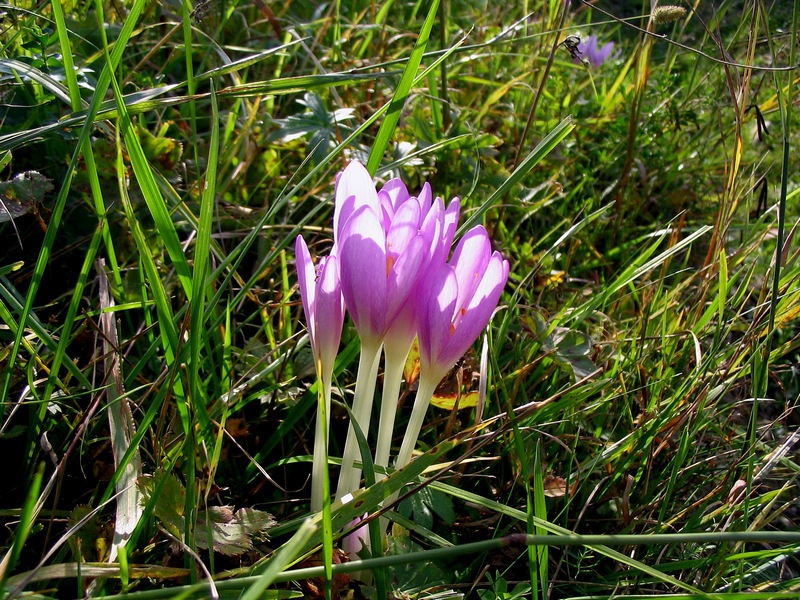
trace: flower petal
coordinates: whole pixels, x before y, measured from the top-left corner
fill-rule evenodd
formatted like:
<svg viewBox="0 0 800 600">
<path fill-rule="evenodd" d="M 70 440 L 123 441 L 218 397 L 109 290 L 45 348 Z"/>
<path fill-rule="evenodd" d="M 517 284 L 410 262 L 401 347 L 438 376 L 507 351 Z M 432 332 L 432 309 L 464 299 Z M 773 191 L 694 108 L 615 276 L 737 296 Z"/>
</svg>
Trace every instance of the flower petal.
<svg viewBox="0 0 800 600">
<path fill-rule="evenodd" d="M 451 259 L 450 264 L 454 266 L 458 281 L 459 294 L 457 310 L 464 308 L 472 297 L 485 272 L 491 256 L 491 244 L 484 226 L 478 225 L 467 232 L 462 238 L 456 248 Z"/>
<path fill-rule="evenodd" d="M 432 264 L 435 259 L 441 263 L 445 261 L 444 255 L 440 250 L 442 246 L 442 235 L 444 223 L 444 205 L 442 199 L 437 197 L 428 212 L 424 214 L 423 221 L 420 227 L 420 233 L 425 241 L 426 248 L 429 248 L 429 264 Z M 425 264 L 422 268 L 426 268 Z"/>
<path fill-rule="evenodd" d="M 407 303 L 411 294 L 417 295 L 419 291 L 419 283 L 421 275 L 421 268 L 427 257 L 427 251 L 422 236 L 417 234 L 408 244 L 403 253 L 398 256 L 387 273 L 386 290 L 386 296 L 383 302 L 386 313 L 387 325 L 391 323 L 402 309 L 403 305 Z"/>
<path fill-rule="evenodd" d="M 405 302 L 401 306 L 399 311 L 394 317 L 387 331 L 384 348 L 384 356 L 388 352 L 390 345 L 394 345 L 395 347 L 408 349 L 417 335 L 418 329 L 418 311 L 419 299 L 416 293 L 416 290 L 412 290 Z"/>
<path fill-rule="evenodd" d="M 299 288 L 305 316 L 308 331 L 311 339 L 312 345 L 314 345 L 315 335 L 314 317 L 316 292 L 316 275 L 314 265 L 307 246 L 302 235 L 298 235 L 295 244 L 296 266 L 297 267 Z"/>
<path fill-rule="evenodd" d="M 450 328 L 458 294 L 458 282 L 456 277 L 455 270 L 452 266 L 445 264 L 433 274 L 430 283 L 427 288 L 420 314 L 419 333 L 421 368 L 430 370 L 437 375 L 443 369 L 442 377 L 451 366 L 443 367 L 439 357 L 448 343 L 451 333 Z"/>
<path fill-rule="evenodd" d="M 499 253 L 495 252 L 486 269 L 485 274 L 470 301 L 468 306 L 459 310 L 460 318 L 446 345 L 442 347 L 439 359 L 443 364 L 448 364 L 448 370 L 461 357 L 474 342 L 488 323 L 496 307 L 508 277 L 509 267 L 508 262 L 503 259 Z"/>
<path fill-rule="evenodd" d="M 460 200 L 457 198 L 453 198 L 445 211 L 442 234 L 441 245 L 444 260 L 446 261 L 449 255 L 456 231 L 460 214 Z"/>
<path fill-rule="evenodd" d="M 369 534 L 367 525 L 362 525 L 345 537 L 342 542 L 342 550 L 349 556 L 349 560 L 353 561 L 358 559 L 358 553 L 368 546 L 368 536 Z M 346 530 L 357 526 L 367 517 L 366 512 L 363 516 L 357 517 L 347 524 Z"/>
<path fill-rule="evenodd" d="M 336 256 L 330 256 L 320 260 L 320 273 L 317 283 L 316 305 L 315 316 L 316 341 L 322 364 L 328 367 L 332 367 L 336 357 L 340 343 L 345 311 L 340 282 L 339 264 Z"/>
<path fill-rule="evenodd" d="M 363 343 L 366 339 L 377 341 L 382 337 L 385 331 L 386 278 L 387 260 L 385 249 L 386 242 L 383 228 L 375 211 L 368 206 L 362 206 L 351 215 L 344 227 L 340 239 L 339 258 L 341 285 L 345 303 Z"/>
<path fill-rule="evenodd" d="M 334 239 L 335 243 L 339 241 L 341 230 L 353 213 L 362 206 L 370 206 L 376 214 L 380 214 L 380 202 L 372 179 L 365 167 L 359 161 L 352 161 L 337 177 L 335 189 L 334 223 Z"/>
<path fill-rule="evenodd" d="M 387 235 L 387 255 L 396 260 L 399 254 L 404 253 L 411 240 L 419 234 L 420 210 L 418 204 L 414 201 L 405 203 L 399 207 L 392 220 Z"/>
<path fill-rule="evenodd" d="M 378 194 L 381 204 L 388 213 L 393 217 L 399 207 L 409 199 L 409 193 L 404 183 L 397 177 L 386 182 Z"/>
<path fill-rule="evenodd" d="M 430 184 L 427 182 L 425 182 L 419 194 L 418 198 L 418 202 L 421 209 L 422 214 L 427 214 L 431 208 L 433 200 L 432 190 Z"/>
</svg>

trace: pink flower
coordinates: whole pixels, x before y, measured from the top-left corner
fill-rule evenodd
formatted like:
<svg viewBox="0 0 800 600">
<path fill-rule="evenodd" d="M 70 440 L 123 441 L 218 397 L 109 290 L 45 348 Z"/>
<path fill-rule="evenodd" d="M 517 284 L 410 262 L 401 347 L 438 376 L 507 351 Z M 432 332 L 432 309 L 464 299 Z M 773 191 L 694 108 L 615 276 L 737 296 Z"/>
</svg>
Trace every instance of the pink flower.
<svg viewBox="0 0 800 600">
<path fill-rule="evenodd" d="M 476 226 L 463 237 L 456 248 L 450 262 L 431 274 L 429 284 L 424 294 L 426 301 L 420 312 L 419 328 L 421 373 L 428 371 L 431 380 L 440 381 L 472 344 L 487 324 L 496 307 L 509 274 L 509 265 L 498 252 L 492 252 L 491 245 L 487 232 L 482 226 Z"/>
<path fill-rule="evenodd" d="M 353 161 L 341 172 L 337 176 L 335 186 L 334 213 L 333 217 L 334 243 L 337 244 L 341 238 L 341 231 L 344 225 L 356 210 L 363 206 L 368 206 L 379 215 L 381 211 L 381 204 L 372 179 L 367 170 L 357 161 Z"/>
<path fill-rule="evenodd" d="M 493 252 L 487 232 L 482 226 L 475 226 L 460 240 L 449 263 L 431 266 L 429 278 L 422 292 L 419 315 L 420 377 L 413 409 L 395 466 L 398 470 L 409 463 L 430 401 L 437 385 L 477 338 L 488 323 L 496 307 L 509 274 L 509 265 L 498 252 Z"/>
<path fill-rule="evenodd" d="M 360 517 L 357 517 L 347 524 L 346 529 L 356 528 L 343 539 L 342 544 L 342 550 L 349 555 L 349 560 L 353 561 L 359 558 L 358 554 L 365 548 L 369 548 L 369 538 L 368 525 L 359 525 L 367 516 L 367 512 Z"/>
<path fill-rule="evenodd" d="M 355 160 L 337 178 L 335 194 L 334 225 L 334 252 L 339 259 L 342 291 L 345 302 L 361 341 L 361 353 L 352 410 L 353 420 L 364 433 L 368 432 L 373 398 L 381 349 L 386 341 L 388 355 L 401 352 L 399 339 L 408 337 L 409 347 L 416 329 L 416 314 L 408 308 L 417 289 L 422 267 L 428 264 L 436 224 L 424 226 L 430 206 L 430 192 L 413 199 L 400 180 L 392 180 L 378 193 L 367 170 Z M 353 427 L 350 427 L 345 445 L 336 498 L 341 499 L 359 487 L 360 469 L 354 465 L 359 452 Z"/>
<path fill-rule="evenodd" d="M 581 41 L 577 47 L 577 53 L 581 56 L 575 56 L 572 61 L 578 64 L 583 62 L 588 64 L 595 68 L 599 67 L 603 64 L 610 58 L 616 57 L 619 53 L 612 55 L 614 48 L 614 42 L 608 42 L 600 48 L 597 37 L 593 34 Z"/>
<path fill-rule="evenodd" d="M 323 370 L 333 368 L 341 337 L 344 318 L 344 306 L 340 283 L 338 259 L 334 256 L 323 257 L 315 269 L 308 247 L 301 235 L 296 238 L 295 250 L 300 292 L 312 348 L 317 364 L 322 366 Z"/>
<path fill-rule="evenodd" d="M 295 247 L 299 286 L 317 373 L 321 386 L 317 412 L 312 468 L 311 508 L 316 512 L 323 508 L 325 472 L 327 465 L 327 432 L 329 428 L 330 412 L 330 402 L 333 368 L 341 336 L 344 318 L 344 306 L 339 277 L 338 259 L 333 255 L 320 259 L 319 265 L 315 268 L 307 246 L 302 236 L 297 236 Z"/>
<path fill-rule="evenodd" d="M 430 185 L 425 183 L 418 197 L 410 197 L 404 185 L 397 178 L 388 182 L 378 194 L 383 210 L 385 228 L 390 229 L 392 225 L 402 214 L 407 204 L 419 205 L 419 231 L 424 241 L 423 256 L 413 290 L 387 331 L 384 342 L 385 369 L 383 394 L 374 462 L 381 467 L 388 467 L 398 400 L 406 359 L 418 330 L 423 285 L 432 270 L 445 263 L 456 229 L 460 206 L 458 199 L 454 199 L 446 211 L 442 199 L 437 197 L 434 201 Z"/>
<path fill-rule="evenodd" d="M 390 181 L 378 195 L 366 169 L 360 163 L 353 161 L 339 176 L 336 186 L 334 224 L 335 247 L 340 261 L 342 291 L 346 305 L 363 344 L 379 344 L 405 306 L 416 285 L 422 265 L 427 265 L 431 241 L 426 239 L 420 226 L 424 221 L 424 201 L 410 197 L 402 183 L 396 180 Z"/>
<path fill-rule="evenodd" d="M 460 207 L 459 199 L 454 199 L 446 211 L 442 199 L 438 197 L 431 204 L 430 199 L 430 186 L 426 183 L 419 197 L 422 212 L 419 227 L 425 246 L 421 263 L 418 269 L 418 277 L 413 287 L 413 291 L 389 327 L 386 337 L 387 349 L 390 344 L 405 346 L 404 355 L 408 353 L 412 343 L 417 334 L 420 308 L 419 304 L 422 299 L 421 290 L 425 281 L 430 275 L 430 270 L 444 263 L 450 251 L 456 229 Z M 418 199 L 411 197 L 412 202 Z"/>
</svg>

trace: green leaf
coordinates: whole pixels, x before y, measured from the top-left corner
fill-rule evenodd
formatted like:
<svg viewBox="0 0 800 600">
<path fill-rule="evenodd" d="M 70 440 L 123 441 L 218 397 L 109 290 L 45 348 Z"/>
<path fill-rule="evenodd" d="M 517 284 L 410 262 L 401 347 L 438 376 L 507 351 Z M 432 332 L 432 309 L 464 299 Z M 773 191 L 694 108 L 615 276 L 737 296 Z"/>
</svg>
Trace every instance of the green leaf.
<svg viewBox="0 0 800 600">
<path fill-rule="evenodd" d="M 589 357 L 592 349 L 592 341 L 591 337 L 583 333 L 562 327 L 556 327 L 550 335 L 543 341 L 543 350 L 553 352 L 553 356 L 557 363 L 572 374 L 576 381 L 582 379 L 595 371 L 597 367 Z"/>
<path fill-rule="evenodd" d="M 448 582 L 451 578 L 437 565 L 433 563 L 410 562 L 406 564 L 395 566 L 393 569 L 397 588 L 403 592 L 423 588 L 438 586 L 446 587 Z M 390 539 L 388 555 L 414 554 L 422 550 L 422 546 L 417 545 L 408 535 Z"/>
<path fill-rule="evenodd" d="M 185 490 L 182 484 L 174 474 L 162 472 L 154 476 L 144 476 L 138 479 L 137 483 L 146 503 L 154 502 L 154 513 L 156 517 L 168 531 L 179 539 L 183 538 Z"/>
<path fill-rule="evenodd" d="M 170 138 L 165 135 L 168 129 L 169 125 L 164 123 L 155 134 L 150 133 L 146 128 L 141 125 L 137 125 L 137 130 L 145 156 L 149 162 L 158 164 L 168 171 L 172 171 L 178 163 L 183 152 L 183 146 L 177 139 Z"/>
<path fill-rule="evenodd" d="M 6 222 L 32 211 L 37 205 L 43 201 L 45 195 L 54 189 L 51 180 L 36 171 L 29 171 L 15 175 L 12 180 L 0 182 L 0 223 Z"/>
<path fill-rule="evenodd" d="M 205 549 L 212 548 L 216 551 L 226 555 L 238 555 L 252 550 L 254 542 L 266 539 L 268 530 L 276 524 L 272 514 L 252 508 L 244 508 L 234 511 L 232 506 L 217 506 L 198 513 L 195 535 L 195 541 L 198 547 Z M 174 474 L 160 473 L 154 476 L 145 476 L 140 478 L 137 484 L 146 502 L 151 502 L 156 493 L 154 512 L 155 516 L 170 533 L 181 540 L 184 530 L 185 488 Z"/>
<path fill-rule="evenodd" d="M 418 69 L 428 42 L 433 24 L 436 20 L 436 16 L 439 4 L 439 0 L 435 0 L 431 3 L 428 13 L 408 62 L 389 106 L 389 110 L 380 127 L 367 163 L 367 169 L 374 177 L 400 118 L 402 109 L 410 93 Z"/>
<path fill-rule="evenodd" d="M 429 487 L 424 487 L 400 504 L 400 513 L 426 529 L 433 529 L 434 521 L 434 515 L 440 517 L 446 524 L 452 524 L 455 520 L 455 513 L 451 497 Z"/>
<path fill-rule="evenodd" d="M 70 105 L 71 103 L 68 90 L 64 85 L 41 70 L 18 60 L 5 58 L 0 58 L 0 73 L 4 73 L 19 77 L 23 81 L 31 81 L 40 85 L 66 104 Z"/>
<path fill-rule="evenodd" d="M 271 514 L 251 508 L 242 508 L 234 512 L 233 508 L 229 506 L 210 507 L 207 511 L 199 512 L 196 529 L 195 540 L 199 548 L 208 549 L 212 544 L 214 550 L 226 555 L 238 555 L 252 550 L 254 541 L 261 541 L 266 539 L 268 530 L 275 525 L 275 521 Z M 210 532 L 211 540 L 207 537 Z"/>
<path fill-rule="evenodd" d="M 95 514 L 80 527 L 68 540 L 69 545 L 76 559 L 82 562 L 97 560 L 101 561 L 107 559 L 107 550 L 110 543 L 109 531 L 103 527 L 98 514 Z M 94 510 L 88 505 L 81 505 L 76 507 L 70 512 L 67 523 L 70 528 L 89 516 Z"/>
<path fill-rule="evenodd" d="M 436 490 L 427 488 L 430 492 L 431 510 L 447 524 L 450 525 L 454 524 L 456 519 L 456 515 L 451 497 Z"/>
<path fill-rule="evenodd" d="M 430 502 L 426 502 L 426 496 L 429 496 L 427 488 L 423 488 L 400 504 L 399 510 L 401 514 L 427 529 L 431 529 L 433 525 L 433 515 L 430 506 Z"/>
<path fill-rule="evenodd" d="M 275 121 L 279 128 L 273 137 L 287 142 L 300 138 L 310 136 L 308 145 L 314 164 L 320 164 L 337 142 L 339 138 L 352 133 L 352 128 L 346 126 L 342 123 L 354 119 L 353 109 L 346 108 L 329 111 L 320 96 L 313 92 L 308 92 L 298 103 L 308 108 L 305 112 Z"/>
</svg>

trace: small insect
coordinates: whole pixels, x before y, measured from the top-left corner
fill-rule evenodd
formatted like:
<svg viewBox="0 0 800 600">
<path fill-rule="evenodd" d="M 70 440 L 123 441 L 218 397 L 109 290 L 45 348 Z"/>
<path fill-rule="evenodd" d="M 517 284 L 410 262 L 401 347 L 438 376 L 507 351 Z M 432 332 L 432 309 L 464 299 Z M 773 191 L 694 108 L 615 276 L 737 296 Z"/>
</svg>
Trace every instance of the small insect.
<svg viewBox="0 0 800 600">
<path fill-rule="evenodd" d="M 208 14 L 212 6 L 217 0 L 201 0 L 195 7 L 193 11 L 190 13 L 190 17 L 196 22 L 201 22 Z"/>
<path fill-rule="evenodd" d="M 572 35 L 568 35 L 561 43 L 568 52 L 573 60 L 582 61 L 582 52 L 579 47 L 581 40 L 578 36 Z"/>
<path fill-rule="evenodd" d="M 269 22 L 278 37 L 282 37 L 282 28 L 277 17 L 270 7 L 262 0 L 255 0 L 255 4 L 259 11 Z M 189 16 L 197 23 L 198 23 L 208 16 L 213 6 L 219 3 L 219 0 L 200 0 Z"/>
</svg>

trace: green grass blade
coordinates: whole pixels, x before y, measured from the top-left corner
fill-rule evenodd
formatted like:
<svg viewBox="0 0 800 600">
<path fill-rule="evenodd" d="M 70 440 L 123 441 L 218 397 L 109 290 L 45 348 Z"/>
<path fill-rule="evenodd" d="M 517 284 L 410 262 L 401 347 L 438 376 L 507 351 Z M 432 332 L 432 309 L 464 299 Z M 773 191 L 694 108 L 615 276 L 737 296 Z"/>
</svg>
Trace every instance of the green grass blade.
<svg viewBox="0 0 800 600">
<path fill-rule="evenodd" d="M 520 163 L 509 176 L 470 216 L 459 228 L 456 237 L 458 238 L 475 225 L 479 223 L 487 211 L 499 200 L 511 191 L 513 187 L 517 184 L 574 129 L 575 125 L 571 117 L 566 117 L 544 138 L 536 146 Z"/>
<path fill-rule="evenodd" d="M 280 573 L 284 572 L 301 554 L 312 538 L 319 530 L 317 523 L 311 519 L 307 519 L 290 540 L 277 551 L 274 557 L 269 560 L 262 572 L 241 596 L 242 600 L 257 600 L 261 598 L 264 590 L 275 582 Z"/>
<path fill-rule="evenodd" d="M 366 166 L 371 175 L 375 175 L 382 160 L 385 151 L 393 136 L 403 108 L 413 85 L 417 77 L 417 72 L 430 36 L 431 31 L 437 15 L 439 0 L 433 0 L 431 4 L 416 43 L 390 103 L 389 108 L 377 134 Z"/>
<path fill-rule="evenodd" d="M 15 530 L 11 547 L 0 562 L 0 593 L 2 593 L 6 578 L 14 569 L 20 557 L 21 552 L 30 533 L 37 513 L 36 508 L 44 475 L 45 463 L 40 463 L 32 480 L 23 505 L 19 521 Z"/>
<path fill-rule="evenodd" d="M 148 208 L 154 220 L 156 228 L 167 252 L 175 268 L 187 298 L 191 301 L 193 297 L 193 291 L 191 281 L 191 271 L 186 256 L 183 251 L 174 225 L 145 155 L 139 139 L 134 129 L 118 88 L 114 79 L 115 96 L 117 100 L 120 117 L 120 128 L 136 179 Z"/>
</svg>

